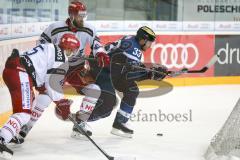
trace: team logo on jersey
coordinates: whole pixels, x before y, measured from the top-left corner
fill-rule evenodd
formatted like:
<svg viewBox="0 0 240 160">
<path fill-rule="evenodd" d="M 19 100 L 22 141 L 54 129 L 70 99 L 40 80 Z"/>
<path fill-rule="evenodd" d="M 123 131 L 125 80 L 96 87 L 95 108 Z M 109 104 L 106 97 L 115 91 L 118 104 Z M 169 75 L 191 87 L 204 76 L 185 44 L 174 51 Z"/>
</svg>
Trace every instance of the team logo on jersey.
<svg viewBox="0 0 240 160">
<path fill-rule="evenodd" d="M 132 47 L 132 42 L 130 41 L 125 41 L 127 40 L 123 41 L 122 42 L 120 48 L 120 49 L 125 50 L 126 50 Z"/>
</svg>

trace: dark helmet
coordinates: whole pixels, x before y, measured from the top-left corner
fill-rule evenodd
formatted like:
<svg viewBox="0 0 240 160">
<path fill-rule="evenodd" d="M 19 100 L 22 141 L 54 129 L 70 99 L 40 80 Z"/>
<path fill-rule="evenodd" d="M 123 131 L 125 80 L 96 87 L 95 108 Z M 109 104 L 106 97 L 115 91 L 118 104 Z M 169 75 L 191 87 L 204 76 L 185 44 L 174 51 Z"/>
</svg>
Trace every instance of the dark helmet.
<svg viewBox="0 0 240 160">
<path fill-rule="evenodd" d="M 146 26 L 143 26 L 139 28 L 137 32 L 136 37 L 138 40 L 145 39 L 143 40 L 153 41 L 151 42 L 155 41 L 156 37 L 156 35 L 152 29 Z"/>
</svg>

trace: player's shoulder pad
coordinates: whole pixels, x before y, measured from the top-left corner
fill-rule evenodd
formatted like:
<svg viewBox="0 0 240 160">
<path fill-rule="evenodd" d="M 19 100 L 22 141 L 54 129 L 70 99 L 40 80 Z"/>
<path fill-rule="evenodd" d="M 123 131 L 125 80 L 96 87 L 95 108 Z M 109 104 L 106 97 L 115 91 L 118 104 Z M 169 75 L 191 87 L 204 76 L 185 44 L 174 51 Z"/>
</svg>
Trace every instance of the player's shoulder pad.
<svg viewBox="0 0 240 160">
<path fill-rule="evenodd" d="M 134 45 L 132 38 L 134 37 L 130 36 L 125 36 L 121 39 L 121 43 L 119 48 L 122 50 L 131 50 L 133 47 L 133 43 Z"/>
<path fill-rule="evenodd" d="M 94 34 L 96 33 L 96 29 L 94 25 L 92 23 L 88 22 L 84 22 L 84 27 L 88 28 L 92 30 Z"/>
<path fill-rule="evenodd" d="M 65 22 L 63 21 L 59 21 L 51 24 L 47 27 L 49 30 L 53 30 L 57 28 L 66 27 L 67 26 Z"/>
<path fill-rule="evenodd" d="M 52 43 L 45 43 L 43 44 L 38 44 L 41 45 L 43 48 L 44 52 L 53 52 L 54 50 L 54 44 Z"/>
<path fill-rule="evenodd" d="M 92 37 L 94 37 L 96 35 L 96 31 L 94 26 L 90 25 L 90 24 L 85 22 L 83 27 L 79 28 L 77 28 L 77 31 L 81 32 L 85 32 L 86 33 Z"/>
<path fill-rule="evenodd" d="M 56 22 L 52 24 L 48 27 L 49 29 L 50 31 L 51 29 L 51 36 L 55 36 L 54 35 L 59 33 L 62 32 L 69 31 L 69 29 L 65 21 L 58 21 L 60 22 Z"/>
</svg>

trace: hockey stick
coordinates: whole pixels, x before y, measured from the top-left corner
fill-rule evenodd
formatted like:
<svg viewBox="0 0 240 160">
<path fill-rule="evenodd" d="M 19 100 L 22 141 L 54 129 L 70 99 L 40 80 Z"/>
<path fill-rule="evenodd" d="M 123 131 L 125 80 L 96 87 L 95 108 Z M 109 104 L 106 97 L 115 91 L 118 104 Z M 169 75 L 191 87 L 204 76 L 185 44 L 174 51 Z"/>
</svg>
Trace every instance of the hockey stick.
<svg viewBox="0 0 240 160">
<path fill-rule="evenodd" d="M 202 68 L 198 70 L 189 70 L 186 68 L 181 69 L 183 70 L 175 71 L 168 71 L 167 76 L 171 77 L 175 77 L 181 75 L 181 74 L 196 73 L 203 73 L 207 71 L 212 65 L 216 63 L 219 57 L 219 55 L 215 54 L 217 55 L 214 55 L 206 65 Z M 152 69 L 139 66 L 132 66 L 132 67 L 145 70 L 148 71 L 160 73 L 164 73 L 162 72 L 160 72 Z M 122 65 L 124 64 L 118 63 L 113 63 L 118 65 Z"/>
<path fill-rule="evenodd" d="M 207 71 L 212 65 L 216 63 L 219 57 L 219 55 L 215 54 L 217 55 L 214 55 L 206 65 L 202 68 L 198 70 L 189 70 L 186 68 L 181 69 L 183 70 L 175 71 L 168 71 L 167 76 L 171 77 L 175 77 L 183 74 L 194 73 L 203 73 Z M 144 70 L 153 72 L 162 73 L 152 69 L 134 65 L 132 67 L 139 69 L 143 69 Z M 96 59 L 94 58 L 90 58 L 84 57 L 85 60 L 95 61 Z M 121 63 L 113 62 L 114 64 L 119 65 L 125 66 L 124 65 L 126 64 Z"/>
<path fill-rule="evenodd" d="M 98 146 L 95 142 L 86 132 L 82 127 L 78 125 L 78 124 L 74 119 L 72 116 L 72 115 L 69 114 L 68 119 L 73 122 L 73 123 L 77 129 L 89 139 L 92 143 L 93 145 L 94 143 L 94 147 L 95 145 L 98 149 L 106 158 L 110 160 L 114 160 L 114 157 L 111 156 L 106 153 L 102 148 Z"/>
<path fill-rule="evenodd" d="M 73 122 L 73 123 L 78 130 L 90 140 L 92 144 L 96 147 L 97 147 L 98 150 L 109 160 L 136 160 L 136 158 L 134 157 L 115 157 L 111 156 L 108 154 L 97 144 L 96 143 L 86 132 L 82 127 L 78 125 L 78 124 L 74 119 L 71 114 L 69 114 L 68 119 Z"/>
<path fill-rule="evenodd" d="M 219 55 L 215 54 L 217 55 L 214 55 L 206 65 L 202 68 L 198 70 L 189 70 L 186 68 L 181 69 L 183 70 L 177 71 L 170 71 L 168 72 L 168 76 L 173 77 L 175 77 L 182 74 L 193 73 L 203 73 L 207 71 L 210 67 L 216 63 L 219 57 Z"/>
</svg>

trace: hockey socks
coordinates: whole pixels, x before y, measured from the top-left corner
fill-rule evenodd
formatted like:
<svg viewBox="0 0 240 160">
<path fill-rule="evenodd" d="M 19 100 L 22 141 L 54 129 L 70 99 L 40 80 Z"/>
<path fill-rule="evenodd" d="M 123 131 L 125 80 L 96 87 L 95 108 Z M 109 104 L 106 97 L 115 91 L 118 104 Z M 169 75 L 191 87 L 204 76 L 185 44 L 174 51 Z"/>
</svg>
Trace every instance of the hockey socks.
<svg viewBox="0 0 240 160">
<path fill-rule="evenodd" d="M 116 116 L 112 128 L 113 126 L 111 133 L 115 135 L 127 138 L 132 138 L 134 131 L 127 126 L 127 123 L 130 117 L 133 110 L 133 106 L 131 106 L 124 102 L 121 102 L 120 109 L 118 111 Z"/>
</svg>

